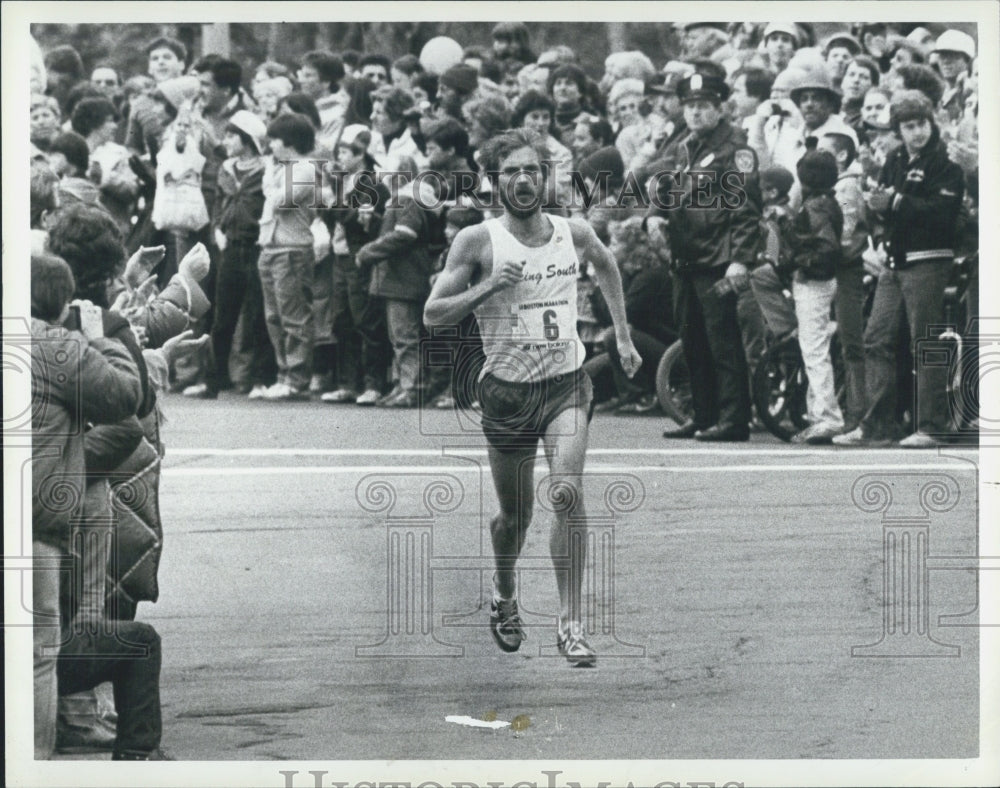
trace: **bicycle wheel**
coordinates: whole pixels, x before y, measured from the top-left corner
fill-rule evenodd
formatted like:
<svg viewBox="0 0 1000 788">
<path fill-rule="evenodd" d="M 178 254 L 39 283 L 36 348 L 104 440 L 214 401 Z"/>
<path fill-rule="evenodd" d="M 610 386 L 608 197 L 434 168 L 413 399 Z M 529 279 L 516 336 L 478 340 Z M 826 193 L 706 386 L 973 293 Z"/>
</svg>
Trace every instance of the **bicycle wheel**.
<svg viewBox="0 0 1000 788">
<path fill-rule="evenodd" d="M 781 440 L 790 441 L 791 437 L 806 426 L 806 402 L 807 380 L 797 341 L 793 336 L 768 349 L 758 365 L 753 378 L 753 397 L 758 416 L 767 429 Z"/>
<path fill-rule="evenodd" d="M 684 357 L 682 341 L 677 340 L 667 348 L 661 357 L 656 374 L 656 394 L 661 407 L 666 415 L 679 424 L 684 424 L 693 417 L 692 400 L 689 371 Z"/>
</svg>

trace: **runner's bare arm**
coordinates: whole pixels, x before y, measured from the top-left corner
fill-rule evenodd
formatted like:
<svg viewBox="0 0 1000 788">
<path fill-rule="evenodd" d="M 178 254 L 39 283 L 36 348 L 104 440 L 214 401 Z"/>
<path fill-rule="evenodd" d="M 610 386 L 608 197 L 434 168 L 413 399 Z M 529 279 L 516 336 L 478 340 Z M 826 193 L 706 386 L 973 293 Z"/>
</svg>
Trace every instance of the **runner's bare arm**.
<svg viewBox="0 0 1000 788">
<path fill-rule="evenodd" d="M 523 262 L 506 261 L 498 265 L 493 264 L 488 232 L 485 227 L 478 225 L 461 230 L 454 240 L 446 261 L 445 267 L 436 281 L 424 308 L 424 321 L 427 326 L 454 325 L 495 293 L 520 281 Z"/>
<path fill-rule="evenodd" d="M 583 220 L 571 219 L 569 221 L 574 241 L 579 257 L 592 265 L 597 283 L 606 302 L 614 324 L 617 345 L 623 369 L 629 377 L 633 376 L 641 364 L 641 360 L 631 340 L 627 323 L 625 303 L 621 278 L 617 264 L 611 252 L 600 240 L 591 226 Z"/>
</svg>

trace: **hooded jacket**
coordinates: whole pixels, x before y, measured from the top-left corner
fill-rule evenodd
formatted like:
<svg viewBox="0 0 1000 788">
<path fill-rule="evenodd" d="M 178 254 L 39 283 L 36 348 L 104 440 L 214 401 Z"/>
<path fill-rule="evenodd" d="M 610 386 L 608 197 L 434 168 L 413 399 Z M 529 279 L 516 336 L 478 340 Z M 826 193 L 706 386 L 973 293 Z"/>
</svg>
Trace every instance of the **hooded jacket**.
<svg viewBox="0 0 1000 788">
<path fill-rule="evenodd" d="M 929 141 L 916 157 L 911 160 L 905 146 L 901 146 L 890 154 L 880 174 L 879 185 L 895 188 L 896 194 L 888 210 L 882 213 L 886 226 L 888 257 L 887 266 L 893 269 L 903 269 L 927 260 L 950 260 L 954 257 L 957 223 L 964 193 L 964 174 L 960 167 L 949 159 L 946 147 L 935 124 Z"/>
</svg>

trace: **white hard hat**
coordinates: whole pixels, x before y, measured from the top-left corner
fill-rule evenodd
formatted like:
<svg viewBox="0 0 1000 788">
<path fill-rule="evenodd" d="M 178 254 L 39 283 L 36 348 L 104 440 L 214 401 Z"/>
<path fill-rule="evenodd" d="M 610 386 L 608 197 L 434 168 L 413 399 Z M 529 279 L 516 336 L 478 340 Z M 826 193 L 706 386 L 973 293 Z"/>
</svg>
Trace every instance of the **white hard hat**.
<svg viewBox="0 0 1000 788">
<path fill-rule="evenodd" d="M 950 29 L 941 34 L 938 38 L 932 51 L 937 52 L 947 51 L 958 52 L 965 55 L 971 60 L 975 58 L 975 42 L 971 36 L 961 31 Z"/>
</svg>

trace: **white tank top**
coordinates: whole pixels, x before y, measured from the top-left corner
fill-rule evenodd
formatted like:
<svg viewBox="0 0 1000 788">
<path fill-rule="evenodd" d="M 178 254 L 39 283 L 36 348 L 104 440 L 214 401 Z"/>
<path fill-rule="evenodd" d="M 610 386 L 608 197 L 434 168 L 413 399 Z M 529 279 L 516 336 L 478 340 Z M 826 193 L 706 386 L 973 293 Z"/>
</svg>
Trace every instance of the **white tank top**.
<svg viewBox="0 0 1000 788">
<path fill-rule="evenodd" d="M 506 381 L 517 382 L 536 381 L 573 372 L 583 364 L 585 349 L 577 333 L 577 283 L 579 263 L 570 227 L 565 218 L 543 214 L 553 225 L 553 233 L 547 244 L 536 248 L 523 245 L 502 224 L 500 218 L 485 221 L 492 244 L 493 265 L 497 266 L 506 261 L 525 261 L 521 282 L 492 295 L 474 310 L 478 322 L 486 357 L 482 375 L 490 373 Z"/>
</svg>

